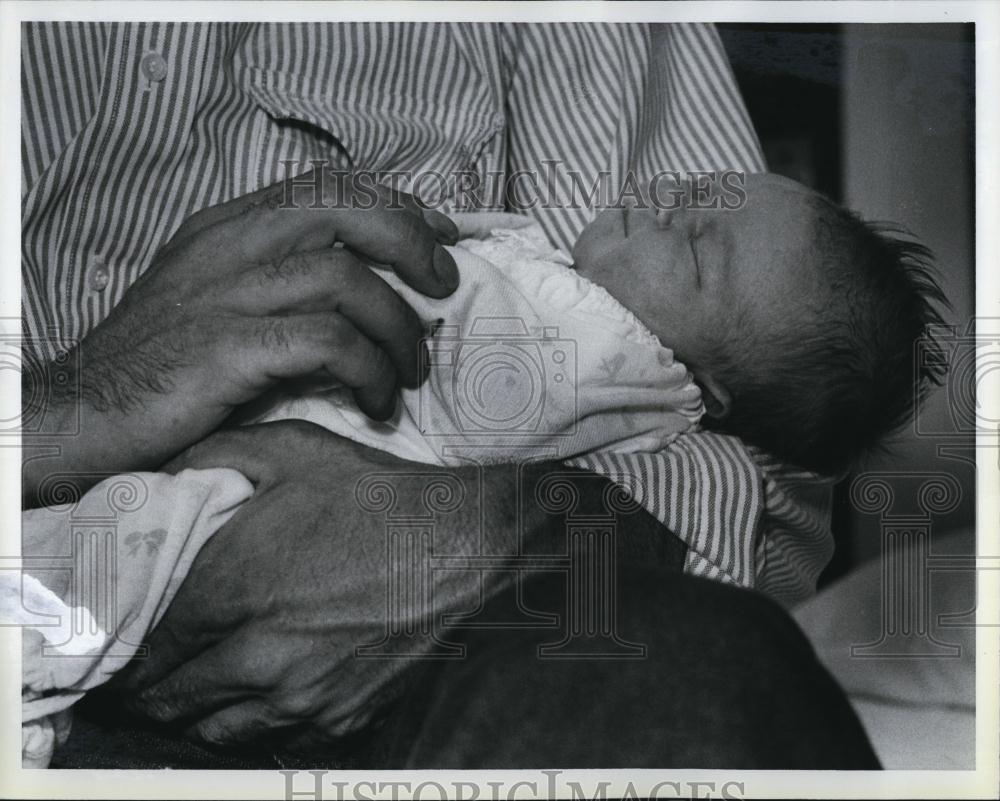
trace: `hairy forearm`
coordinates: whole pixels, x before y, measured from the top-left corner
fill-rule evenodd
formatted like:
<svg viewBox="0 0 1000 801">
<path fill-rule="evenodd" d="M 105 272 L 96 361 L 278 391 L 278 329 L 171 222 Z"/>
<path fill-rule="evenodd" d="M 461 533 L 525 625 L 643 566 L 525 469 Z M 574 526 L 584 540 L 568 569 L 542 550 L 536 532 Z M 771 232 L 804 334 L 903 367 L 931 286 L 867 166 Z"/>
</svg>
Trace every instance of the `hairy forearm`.
<svg viewBox="0 0 1000 801">
<path fill-rule="evenodd" d="M 25 369 L 22 388 L 22 420 L 26 421 L 23 434 L 22 507 L 29 508 L 48 504 L 46 485 L 57 477 L 60 484 L 72 483 L 82 492 L 106 476 L 131 470 L 156 468 L 179 447 L 162 436 L 154 436 L 156 421 L 148 419 L 152 413 L 146 399 L 152 397 L 167 398 L 171 389 L 160 364 L 126 362 L 112 359 L 101 362 L 86 363 L 80 350 L 74 350 L 59 363 L 29 366 Z"/>
</svg>

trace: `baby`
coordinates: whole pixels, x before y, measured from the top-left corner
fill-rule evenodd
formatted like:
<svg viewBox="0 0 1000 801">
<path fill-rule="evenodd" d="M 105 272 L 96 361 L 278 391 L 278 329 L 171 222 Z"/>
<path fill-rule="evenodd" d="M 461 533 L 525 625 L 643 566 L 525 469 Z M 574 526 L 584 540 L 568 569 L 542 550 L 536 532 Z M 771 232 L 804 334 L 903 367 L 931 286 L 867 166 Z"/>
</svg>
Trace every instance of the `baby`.
<svg viewBox="0 0 1000 801">
<path fill-rule="evenodd" d="M 436 331 L 430 339 L 431 370 L 423 388 L 404 391 L 393 420 L 375 424 L 358 412 L 345 389 L 280 403 L 252 419 L 304 418 L 350 437 L 416 461 L 445 464 L 563 458 L 594 451 L 657 451 L 695 426 L 735 435 L 795 466 L 831 476 L 842 473 L 910 416 L 916 393 L 941 378 L 937 367 L 914 363 L 914 343 L 928 325 L 942 323 L 934 303 L 946 304 L 926 265 L 929 254 L 923 246 L 891 237 L 798 183 L 770 174 L 746 176 L 744 205 L 734 210 L 695 208 L 682 200 L 669 210 L 647 201 L 604 211 L 586 227 L 573 248 L 573 259 L 550 247 L 528 218 L 509 215 L 460 214 L 457 221 L 464 238 L 453 251 L 463 279 L 453 297 L 434 301 L 418 295 L 387 270 L 380 273 Z"/>
<path fill-rule="evenodd" d="M 869 225 L 848 211 L 794 181 L 767 173 L 746 177 L 744 207 L 736 210 L 607 210 L 585 229 L 574 249 L 577 270 L 603 286 L 631 310 L 690 368 L 703 392 L 706 410 L 705 427 L 734 434 L 793 464 L 827 474 L 840 474 L 907 420 L 920 393 L 942 380 L 941 359 L 915 363 L 914 344 L 927 327 L 943 323 L 935 304 L 948 305 L 928 269 L 930 253 L 923 246 L 890 236 L 888 229 Z"/>
</svg>

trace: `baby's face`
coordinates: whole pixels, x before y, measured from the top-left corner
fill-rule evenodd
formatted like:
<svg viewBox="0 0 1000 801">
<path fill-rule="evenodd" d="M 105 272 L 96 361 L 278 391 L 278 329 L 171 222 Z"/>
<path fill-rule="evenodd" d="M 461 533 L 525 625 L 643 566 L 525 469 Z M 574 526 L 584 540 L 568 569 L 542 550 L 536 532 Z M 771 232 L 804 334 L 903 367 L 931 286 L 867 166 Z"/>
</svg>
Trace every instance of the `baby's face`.
<svg viewBox="0 0 1000 801">
<path fill-rule="evenodd" d="M 811 258 L 815 212 L 808 202 L 811 191 L 794 181 L 768 174 L 746 176 L 746 204 L 736 210 L 680 208 L 660 211 L 648 202 L 643 208 L 605 210 L 583 231 L 573 250 L 575 265 L 582 275 L 601 285 L 628 308 L 693 371 L 707 367 L 715 344 L 733 324 L 737 300 L 753 331 L 779 330 L 809 298 L 818 297 L 815 259 Z"/>
</svg>

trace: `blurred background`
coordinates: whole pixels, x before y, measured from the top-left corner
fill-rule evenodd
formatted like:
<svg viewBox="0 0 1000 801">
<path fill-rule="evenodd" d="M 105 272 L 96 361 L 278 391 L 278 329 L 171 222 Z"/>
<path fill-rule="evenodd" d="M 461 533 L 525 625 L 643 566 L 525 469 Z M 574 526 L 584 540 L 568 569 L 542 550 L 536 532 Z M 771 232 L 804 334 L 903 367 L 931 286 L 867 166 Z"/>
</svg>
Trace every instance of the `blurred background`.
<svg viewBox="0 0 1000 801">
<path fill-rule="evenodd" d="M 812 186 L 871 220 L 893 221 L 906 227 L 935 253 L 940 282 L 953 307 L 946 317 L 957 329 L 952 355 L 974 352 L 969 333 L 974 314 L 975 172 L 975 92 L 974 25 L 960 24 L 830 24 L 818 25 L 718 24 L 719 29 L 771 170 Z M 973 393 L 973 373 L 955 368 L 946 383 L 918 411 L 917 422 L 896 437 L 889 454 L 870 460 L 863 471 L 948 473 L 958 481 L 963 495 L 955 511 L 934 520 L 934 534 L 964 529 L 971 536 L 975 521 L 975 455 L 969 409 Z M 858 512 L 849 501 L 850 476 L 837 490 L 834 523 L 837 553 L 820 584 L 827 583 L 855 565 L 880 553 L 880 522 L 877 516 Z"/>
</svg>

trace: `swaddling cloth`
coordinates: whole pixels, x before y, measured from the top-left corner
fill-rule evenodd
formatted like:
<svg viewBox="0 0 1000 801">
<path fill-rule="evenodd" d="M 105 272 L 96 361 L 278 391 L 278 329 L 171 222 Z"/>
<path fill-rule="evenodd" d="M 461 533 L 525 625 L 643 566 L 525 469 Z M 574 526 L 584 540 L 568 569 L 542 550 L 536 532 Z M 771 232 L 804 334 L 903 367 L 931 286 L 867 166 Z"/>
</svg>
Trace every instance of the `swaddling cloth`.
<svg viewBox="0 0 1000 801">
<path fill-rule="evenodd" d="M 635 452 L 660 450 L 699 421 L 702 409 L 700 392 L 687 370 L 636 317 L 601 288 L 573 271 L 568 255 L 549 246 L 539 226 L 525 217 L 508 214 L 468 214 L 454 216 L 463 238 L 451 251 L 460 271 L 461 283 L 454 295 L 437 301 L 418 294 L 388 270 L 377 271 L 434 331 L 427 341 L 430 361 L 427 381 L 418 389 L 404 389 L 393 419 L 374 423 L 358 410 L 346 387 L 296 398 L 285 398 L 252 418 L 258 421 L 304 419 L 362 443 L 414 461 L 443 465 L 531 461 L 567 457 L 595 451 Z"/>
<path fill-rule="evenodd" d="M 27 511 L 22 514 L 24 572 L 0 571 L 0 623 L 22 627 L 22 755 L 24 767 L 47 767 L 55 745 L 69 736 L 70 708 L 87 691 L 103 683 L 127 663 L 169 605 L 201 547 L 253 493 L 253 485 L 234 469 L 185 470 L 178 474 L 146 473 L 123 474 L 104 480 L 79 499 L 68 497 L 63 505 Z"/>
</svg>

